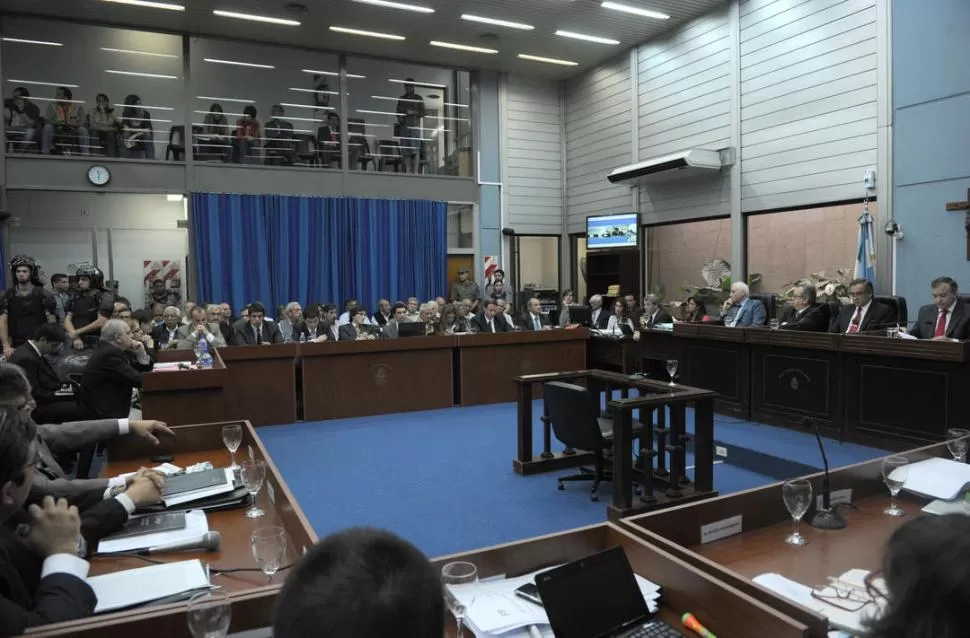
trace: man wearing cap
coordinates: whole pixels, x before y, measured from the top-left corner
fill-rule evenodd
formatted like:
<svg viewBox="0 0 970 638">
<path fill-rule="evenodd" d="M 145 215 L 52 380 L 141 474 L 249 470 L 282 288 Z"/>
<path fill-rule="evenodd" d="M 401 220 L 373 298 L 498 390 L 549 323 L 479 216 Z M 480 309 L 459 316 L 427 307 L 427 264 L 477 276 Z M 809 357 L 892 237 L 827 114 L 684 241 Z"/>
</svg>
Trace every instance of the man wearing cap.
<svg viewBox="0 0 970 638">
<path fill-rule="evenodd" d="M 477 283 L 470 279 L 468 269 L 464 267 L 458 270 L 459 281 L 453 283 L 450 298 L 451 302 L 458 302 L 464 299 L 471 299 L 472 303 L 476 306 L 481 297 L 481 290 Z"/>
</svg>

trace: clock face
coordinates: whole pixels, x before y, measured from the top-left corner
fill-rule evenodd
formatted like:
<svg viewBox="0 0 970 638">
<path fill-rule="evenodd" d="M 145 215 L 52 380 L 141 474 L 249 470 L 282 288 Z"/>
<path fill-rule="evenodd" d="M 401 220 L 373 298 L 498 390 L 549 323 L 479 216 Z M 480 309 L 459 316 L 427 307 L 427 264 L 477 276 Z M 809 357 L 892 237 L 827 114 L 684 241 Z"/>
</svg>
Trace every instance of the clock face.
<svg viewBox="0 0 970 638">
<path fill-rule="evenodd" d="M 100 186 L 106 185 L 110 179 L 110 171 L 104 166 L 96 165 L 90 167 L 88 170 L 88 179 L 93 185 Z"/>
</svg>

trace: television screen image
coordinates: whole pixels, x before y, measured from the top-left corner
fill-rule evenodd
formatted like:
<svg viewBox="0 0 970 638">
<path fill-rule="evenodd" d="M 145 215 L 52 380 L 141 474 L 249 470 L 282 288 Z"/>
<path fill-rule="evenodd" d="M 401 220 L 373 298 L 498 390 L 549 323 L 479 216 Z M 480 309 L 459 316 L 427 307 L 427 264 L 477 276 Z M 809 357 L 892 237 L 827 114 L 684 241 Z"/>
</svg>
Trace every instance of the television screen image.
<svg viewBox="0 0 970 638">
<path fill-rule="evenodd" d="M 618 215 L 600 216 L 592 216 L 587 218 L 587 249 L 624 248 L 633 248 L 637 247 L 639 221 L 636 213 Z"/>
</svg>

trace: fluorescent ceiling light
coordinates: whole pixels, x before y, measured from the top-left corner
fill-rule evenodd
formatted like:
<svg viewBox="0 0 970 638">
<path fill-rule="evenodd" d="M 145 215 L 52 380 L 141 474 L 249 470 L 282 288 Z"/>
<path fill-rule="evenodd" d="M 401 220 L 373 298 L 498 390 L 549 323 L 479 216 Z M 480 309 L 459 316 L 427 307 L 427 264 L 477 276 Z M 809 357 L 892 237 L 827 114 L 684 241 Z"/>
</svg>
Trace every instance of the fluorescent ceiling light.
<svg viewBox="0 0 970 638">
<path fill-rule="evenodd" d="M 378 6 L 429 14 L 436 12 L 433 8 L 405 3 L 395 2 L 388 0 L 355 0 L 356 2 Z"/>
<path fill-rule="evenodd" d="M 279 119 L 288 120 L 298 121 L 315 122 L 324 122 L 324 119 L 312 118 L 295 117 L 287 116 L 280 116 Z"/>
<path fill-rule="evenodd" d="M 443 105 L 445 106 L 449 106 L 459 108 L 469 108 L 469 105 L 465 104 L 455 103 L 444 102 Z"/>
<path fill-rule="evenodd" d="M 295 92 L 301 92 L 318 94 L 331 95 L 339 95 L 338 91 L 323 90 L 309 89 L 303 88 L 291 87 L 287 89 Z"/>
<path fill-rule="evenodd" d="M 25 44 L 43 45 L 60 47 L 63 46 L 63 43 L 58 42 L 26 39 L 5 37 L 1 39 L 6 42 Z"/>
<path fill-rule="evenodd" d="M 401 115 L 396 112 L 380 111 L 376 110 L 358 109 L 354 109 L 358 113 L 367 114 L 396 116 Z"/>
<path fill-rule="evenodd" d="M 106 2 L 110 2 L 120 4 L 124 4 L 142 7 L 180 11 L 185 11 L 185 6 L 179 4 L 149 0 L 103 0 Z"/>
<path fill-rule="evenodd" d="M 605 1 L 600 5 L 604 8 L 620 11 L 636 15 L 663 20 L 669 19 L 669 15 L 659 12 L 621 3 L 609 1 Z"/>
<path fill-rule="evenodd" d="M 167 197 L 167 201 L 172 202 L 180 202 L 184 199 L 182 194 L 168 194 Z"/>
<path fill-rule="evenodd" d="M 562 30 L 558 30 L 554 33 L 558 36 L 597 43 L 609 45 L 619 45 L 621 41 L 613 39 L 595 36 Z"/>
<path fill-rule="evenodd" d="M 433 46 L 452 49 L 489 54 L 497 54 L 498 50 L 486 48 L 467 45 L 432 40 L 429 44 Z"/>
<path fill-rule="evenodd" d="M 518 54 L 518 58 L 539 62 L 569 66 L 578 66 L 578 62 L 545 57 L 526 54 Z"/>
<path fill-rule="evenodd" d="M 173 107 L 161 106 L 152 106 L 140 105 L 139 104 L 140 108 L 151 110 L 158 110 L 173 111 L 174 109 Z M 112 106 L 120 108 L 126 108 L 132 105 L 124 104 L 113 104 Z"/>
<path fill-rule="evenodd" d="M 295 20 L 272 17 L 238 12 L 219 10 L 213 10 L 213 14 L 218 16 L 245 20 L 259 22 L 288 26 L 301 26 L 300 22 Z"/>
<path fill-rule="evenodd" d="M 375 99 L 393 101 L 411 102 L 418 103 L 423 103 L 425 100 L 418 98 L 407 98 L 403 97 L 397 98 L 398 97 L 387 96 L 371 95 L 370 98 Z"/>
<path fill-rule="evenodd" d="M 329 30 L 340 33 L 350 34 L 399 41 L 404 41 L 406 38 L 402 36 L 377 32 L 337 26 L 330 26 Z"/>
<path fill-rule="evenodd" d="M 315 109 L 328 110 L 335 110 L 335 107 L 301 104 L 281 102 L 279 105 L 284 107 L 303 108 Z"/>
<path fill-rule="evenodd" d="M 275 66 L 271 65 L 254 63 L 235 61 L 218 59 L 208 58 L 204 58 L 204 61 L 211 63 L 239 66 L 254 68 L 271 69 L 275 69 Z"/>
<path fill-rule="evenodd" d="M 53 98 L 49 98 L 33 96 L 26 98 L 33 101 L 56 102 L 60 102 L 80 104 L 84 104 L 87 102 L 84 100 L 74 100 L 76 99 L 65 100 Z"/>
<path fill-rule="evenodd" d="M 69 88 L 79 88 L 79 85 L 75 84 L 60 83 L 40 81 L 36 81 L 12 79 L 7 79 L 8 82 L 16 84 L 22 84 L 42 86 L 64 87 Z M 35 97 L 30 99 L 36 99 Z"/>
<path fill-rule="evenodd" d="M 303 69 L 300 71 L 307 73 L 327 76 L 336 77 L 340 77 L 338 72 L 315 70 L 311 69 Z M 366 79 L 367 76 L 348 73 L 347 72 L 346 77 L 350 79 Z"/>
<path fill-rule="evenodd" d="M 223 111 L 220 115 L 242 117 L 246 114 L 239 112 Z M 193 113 L 207 115 L 211 112 L 200 110 L 194 110 Z M 227 128 L 232 126 L 227 124 Z"/>
<path fill-rule="evenodd" d="M 164 79 L 178 79 L 178 76 L 172 75 L 149 73 L 129 71 L 108 69 L 104 69 L 106 73 L 121 75 L 125 75 L 141 77 Z"/>
<path fill-rule="evenodd" d="M 442 84 L 416 81 L 404 79 L 389 78 L 388 81 L 397 84 L 411 85 L 423 87 L 443 89 L 447 89 L 449 86 Z"/>
<path fill-rule="evenodd" d="M 504 20 L 485 17 L 469 14 L 462 14 L 461 19 L 469 21 L 517 29 L 524 30 L 535 30 L 534 26 L 528 24 Z"/>
<path fill-rule="evenodd" d="M 119 53 L 137 55 L 168 58 L 174 59 L 178 57 L 177 55 L 142 51 L 131 50 L 106 47 L 101 47 L 102 51 Z"/>
<path fill-rule="evenodd" d="M 200 96 L 196 96 L 197 99 L 218 102 L 231 102 L 249 104 L 255 104 L 255 100 L 250 99 L 230 98 L 224 97 Z M 208 113 L 208 111 L 204 111 L 201 113 Z"/>
</svg>

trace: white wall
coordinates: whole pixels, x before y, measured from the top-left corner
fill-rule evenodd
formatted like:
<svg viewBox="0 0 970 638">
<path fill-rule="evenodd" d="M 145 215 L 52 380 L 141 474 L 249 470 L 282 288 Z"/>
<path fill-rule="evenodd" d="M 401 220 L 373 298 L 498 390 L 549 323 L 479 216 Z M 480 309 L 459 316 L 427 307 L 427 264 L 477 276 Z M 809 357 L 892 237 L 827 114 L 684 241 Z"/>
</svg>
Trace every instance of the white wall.
<svg viewBox="0 0 970 638">
<path fill-rule="evenodd" d="M 186 217 L 183 202 L 168 202 L 165 195 L 133 195 L 101 193 L 18 191 L 8 191 L 9 210 L 14 219 L 8 225 L 11 254 L 26 253 L 35 257 L 49 274 L 72 271 L 71 265 L 90 260 L 105 272 L 106 277 L 120 280 L 120 294 L 129 298 L 136 308 L 142 306 L 144 297 L 142 278 L 143 260 L 179 259 L 182 263 L 183 272 L 187 272 L 185 260 L 189 250 L 188 230 L 176 228 L 177 221 Z M 191 277 L 183 275 L 183 290 L 186 283 Z"/>
<path fill-rule="evenodd" d="M 563 155 L 559 82 L 540 80 L 510 74 L 506 79 L 503 117 L 505 125 L 504 131 L 506 200 L 505 225 L 514 229 L 520 234 L 537 233 L 561 233 L 563 229 Z"/>
</svg>

